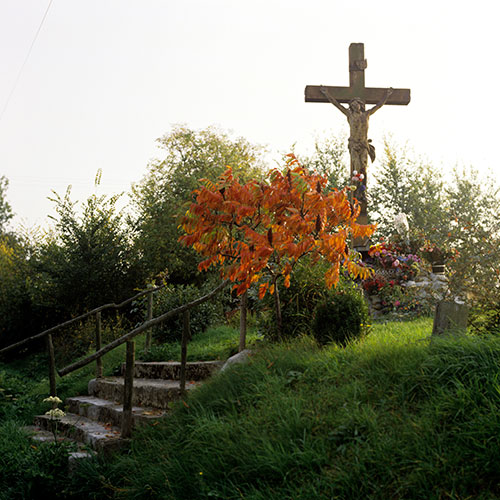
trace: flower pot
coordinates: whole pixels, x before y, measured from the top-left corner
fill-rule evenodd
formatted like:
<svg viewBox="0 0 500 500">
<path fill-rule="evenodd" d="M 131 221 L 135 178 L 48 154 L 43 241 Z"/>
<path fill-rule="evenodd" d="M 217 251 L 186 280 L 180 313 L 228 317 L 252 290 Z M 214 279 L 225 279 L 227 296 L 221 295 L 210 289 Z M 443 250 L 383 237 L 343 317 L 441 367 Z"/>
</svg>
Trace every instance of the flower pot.
<svg viewBox="0 0 500 500">
<path fill-rule="evenodd" d="M 432 263 L 432 273 L 435 274 L 445 274 L 445 264 L 441 263 Z"/>
</svg>

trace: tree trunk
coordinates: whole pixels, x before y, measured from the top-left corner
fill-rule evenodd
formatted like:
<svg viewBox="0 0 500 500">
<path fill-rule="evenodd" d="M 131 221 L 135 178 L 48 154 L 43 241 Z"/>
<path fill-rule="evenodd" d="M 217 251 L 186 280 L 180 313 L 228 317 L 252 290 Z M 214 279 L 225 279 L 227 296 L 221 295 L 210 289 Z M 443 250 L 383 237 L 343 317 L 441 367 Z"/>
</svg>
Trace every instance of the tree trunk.
<svg viewBox="0 0 500 500">
<path fill-rule="evenodd" d="M 183 314 L 183 328 L 181 344 L 181 356 L 180 379 L 180 394 L 183 399 L 186 395 L 186 391 L 185 387 L 186 383 L 186 375 L 187 353 L 187 345 L 191 335 L 190 328 L 190 311 L 186 310 Z"/>
<path fill-rule="evenodd" d="M 282 338 L 282 324 L 281 307 L 280 302 L 279 291 L 277 281 L 277 275 L 273 279 L 274 288 L 275 306 L 276 322 L 278 338 L 280 341 Z"/>
<path fill-rule="evenodd" d="M 240 302 L 240 327 L 239 348 L 239 352 L 243 351 L 246 347 L 247 318 L 247 291 L 245 291 L 241 297 Z"/>
</svg>

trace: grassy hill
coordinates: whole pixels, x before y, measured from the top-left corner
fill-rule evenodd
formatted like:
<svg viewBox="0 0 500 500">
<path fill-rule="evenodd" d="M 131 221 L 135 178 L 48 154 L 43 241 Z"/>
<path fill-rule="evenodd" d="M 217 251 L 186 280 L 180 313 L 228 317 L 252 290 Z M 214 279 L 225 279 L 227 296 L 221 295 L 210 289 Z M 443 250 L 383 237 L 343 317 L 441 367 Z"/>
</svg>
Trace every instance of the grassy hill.
<svg viewBox="0 0 500 500">
<path fill-rule="evenodd" d="M 136 433 L 129 453 L 85 463 L 71 479 L 61 476 L 53 492 L 60 491 L 63 498 L 113 498 L 293 500 L 334 499 L 500 499 L 500 339 L 491 336 L 436 339 L 430 340 L 431 320 L 422 319 L 404 323 L 377 324 L 366 338 L 343 349 L 333 346 L 321 350 L 307 337 L 288 344 L 264 346 L 256 350 L 248 364 L 237 366 L 215 378 L 193 393 L 188 400 L 177 405 L 171 417 L 159 424 Z"/>
</svg>

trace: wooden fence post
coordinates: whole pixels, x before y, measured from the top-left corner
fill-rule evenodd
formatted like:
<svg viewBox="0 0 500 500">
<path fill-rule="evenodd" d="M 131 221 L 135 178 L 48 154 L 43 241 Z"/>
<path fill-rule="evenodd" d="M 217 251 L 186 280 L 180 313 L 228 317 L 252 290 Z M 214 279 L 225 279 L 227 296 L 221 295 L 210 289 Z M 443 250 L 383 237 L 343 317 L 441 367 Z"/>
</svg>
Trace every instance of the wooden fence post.
<svg viewBox="0 0 500 500">
<path fill-rule="evenodd" d="M 121 436 L 124 438 L 130 438 L 132 427 L 132 412 L 133 390 L 133 385 L 135 362 L 135 341 L 127 341 L 126 354 L 126 363 L 124 379 L 123 411 L 122 418 Z"/>
<path fill-rule="evenodd" d="M 151 293 L 148 295 L 147 316 L 147 321 L 150 321 L 153 317 L 153 292 L 149 292 Z M 152 333 L 151 329 L 149 329 L 146 334 L 145 345 L 145 351 L 147 352 L 150 350 L 152 342 Z"/>
<path fill-rule="evenodd" d="M 187 344 L 190 338 L 190 315 L 189 309 L 183 312 L 183 328 L 181 346 L 181 356 L 180 379 L 180 393 L 181 397 L 185 397 L 186 392 L 185 388 L 186 382 L 186 372 L 187 350 Z"/>
<path fill-rule="evenodd" d="M 50 396 L 57 396 L 56 389 L 56 369 L 55 356 L 52 335 L 48 334 L 46 338 L 46 341 L 49 358 L 49 378 L 50 392 Z"/>
<path fill-rule="evenodd" d="M 96 316 L 96 351 L 100 350 L 102 346 L 102 329 L 101 316 L 101 312 L 97 312 L 95 316 Z M 101 378 L 103 375 L 103 364 L 102 357 L 96 358 L 96 378 Z"/>
</svg>

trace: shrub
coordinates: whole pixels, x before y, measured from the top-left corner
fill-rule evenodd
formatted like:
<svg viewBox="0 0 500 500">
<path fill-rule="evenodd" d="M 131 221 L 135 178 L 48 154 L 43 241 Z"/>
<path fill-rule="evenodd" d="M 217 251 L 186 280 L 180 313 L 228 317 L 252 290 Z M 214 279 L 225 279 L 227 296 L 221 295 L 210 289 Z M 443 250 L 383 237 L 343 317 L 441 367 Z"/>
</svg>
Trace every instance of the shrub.
<svg viewBox="0 0 500 500">
<path fill-rule="evenodd" d="M 68 363 L 73 360 L 88 353 L 90 349 L 95 350 L 96 336 L 96 322 L 95 315 L 80 321 L 67 327 L 53 335 L 54 346 L 56 355 L 56 359 L 58 363 Z M 123 315 L 115 311 L 111 312 L 103 312 L 101 327 L 101 342 L 103 346 L 120 337 L 132 329 L 132 323 Z"/>
<path fill-rule="evenodd" d="M 159 291 L 155 294 L 155 298 L 153 314 L 156 317 L 178 307 L 194 300 L 208 293 L 215 287 L 212 282 L 206 282 L 203 286 L 199 287 L 192 285 L 170 285 Z M 209 326 L 218 321 L 222 321 L 223 315 L 223 300 L 219 294 L 215 299 L 205 302 L 190 310 L 190 327 L 192 336 L 204 332 Z M 158 326 L 153 328 L 153 337 L 159 343 L 180 341 L 182 337 L 183 325 L 183 317 L 181 313 L 167 319 Z"/>
<path fill-rule="evenodd" d="M 367 305 L 361 293 L 353 286 L 350 288 L 347 287 L 317 304 L 314 310 L 312 325 L 312 333 L 319 344 L 324 345 L 330 342 L 334 342 L 344 345 L 349 341 L 359 337 L 367 331 L 369 318 L 368 309 Z"/>
<path fill-rule="evenodd" d="M 469 325 L 472 333 L 482 335 L 489 334 L 500 335 L 500 303 L 496 303 L 481 307 L 478 306 L 472 309 L 469 318 Z"/>
<path fill-rule="evenodd" d="M 324 275 L 329 266 L 326 262 L 311 263 L 309 259 L 303 259 L 295 265 L 290 282 L 290 287 L 286 288 L 281 285 L 279 289 L 283 327 L 281 339 L 286 340 L 311 333 L 313 312 L 318 303 L 331 299 L 338 292 L 352 288 L 352 281 L 348 278 L 341 276 L 336 288 L 329 289 L 325 283 Z M 278 340 L 275 313 L 273 306 L 274 297 L 267 294 L 263 301 L 264 312 L 261 316 L 258 326 L 260 333 L 272 340 Z"/>
</svg>

